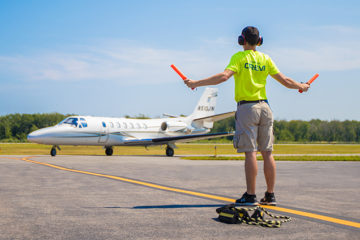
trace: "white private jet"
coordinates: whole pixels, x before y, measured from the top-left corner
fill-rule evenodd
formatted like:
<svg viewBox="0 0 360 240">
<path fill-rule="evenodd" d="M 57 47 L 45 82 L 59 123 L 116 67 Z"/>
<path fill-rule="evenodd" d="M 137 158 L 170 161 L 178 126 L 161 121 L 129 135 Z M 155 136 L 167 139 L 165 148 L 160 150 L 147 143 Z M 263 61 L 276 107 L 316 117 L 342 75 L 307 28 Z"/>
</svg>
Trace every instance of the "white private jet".
<svg viewBox="0 0 360 240">
<path fill-rule="evenodd" d="M 54 126 L 37 130 L 31 133 L 27 137 L 28 141 L 42 144 L 53 145 L 50 152 L 51 156 L 55 156 L 57 152 L 56 149 L 60 150 L 60 145 L 95 145 L 104 147 L 106 155 L 111 156 L 113 153 L 113 146 L 137 146 L 166 145 L 166 156 L 174 156 L 175 142 L 187 142 L 195 140 L 213 138 L 232 135 L 234 134 L 228 132 L 220 133 L 208 133 L 213 126 L 213 122 L 233 116 L 235 112 L 230 112 L 214 115 L 216 100 L 218 90 L 214 88 L 206 88 L 195 109 L 192 114 L 186 117 L 177 117 L 165 114 L 169 118 L 148 119 L 113 118 L 84 116 L 70 116 Z"/>
</svg>

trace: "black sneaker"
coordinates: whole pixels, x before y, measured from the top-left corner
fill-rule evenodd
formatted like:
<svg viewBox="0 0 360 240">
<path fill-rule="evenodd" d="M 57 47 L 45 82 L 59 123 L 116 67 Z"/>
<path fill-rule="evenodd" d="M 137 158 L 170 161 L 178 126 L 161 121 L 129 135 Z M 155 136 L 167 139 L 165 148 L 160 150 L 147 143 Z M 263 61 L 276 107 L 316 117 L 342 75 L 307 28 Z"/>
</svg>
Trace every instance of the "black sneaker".
<svg viewBox="0 0 360 240">
<path fill-rule="evenodd" d="M 276 206 L 276 201 L 274 193 L 270 193 L 266 192 L 265 193 L 264 199 L 263 197 L 260 201 L 260 204 L 265 205 L 269 205 Z"/>
<path fill-rule="evenodd" d="M 257 200 L 256 195 L 249 195 L 246 191 L 241 198 L 236 200 L 236 205 L 241 206 L 255 206 L 259 205 L 258 201 Z"/>
</svg>

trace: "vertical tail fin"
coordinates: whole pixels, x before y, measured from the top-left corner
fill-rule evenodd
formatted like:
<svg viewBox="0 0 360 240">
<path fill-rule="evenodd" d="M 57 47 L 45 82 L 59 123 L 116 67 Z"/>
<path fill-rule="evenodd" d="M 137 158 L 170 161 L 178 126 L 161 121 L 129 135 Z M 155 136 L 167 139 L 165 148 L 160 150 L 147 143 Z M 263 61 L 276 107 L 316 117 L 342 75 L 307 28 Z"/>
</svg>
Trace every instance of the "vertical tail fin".
<svg viewBox="0 0 360 240">
<path fill-rule="evenodd" d="M 213 115 L 215 114 L 215 110 L 217 94 L 218 90 L 217 88 L 206 88 L 204 92 L 190 117 L 192 119 L 196 119 Z"/>
</svg>

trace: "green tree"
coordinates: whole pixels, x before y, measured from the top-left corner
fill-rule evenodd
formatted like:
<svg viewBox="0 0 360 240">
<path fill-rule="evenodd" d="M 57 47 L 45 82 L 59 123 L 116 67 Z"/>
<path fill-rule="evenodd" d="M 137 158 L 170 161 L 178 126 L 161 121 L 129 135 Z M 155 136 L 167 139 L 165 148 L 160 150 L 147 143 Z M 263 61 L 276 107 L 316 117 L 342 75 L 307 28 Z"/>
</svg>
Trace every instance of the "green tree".
<svg viewBox="0 0 360 240">
<path fill-rule="evenodd" d="M 295 139 L 294 135 L 287 129 L 283 129 L 285 130 L 280 131 L 279 135 L 278 140 L 283 141 L 294 141 Z"/>
</svg>

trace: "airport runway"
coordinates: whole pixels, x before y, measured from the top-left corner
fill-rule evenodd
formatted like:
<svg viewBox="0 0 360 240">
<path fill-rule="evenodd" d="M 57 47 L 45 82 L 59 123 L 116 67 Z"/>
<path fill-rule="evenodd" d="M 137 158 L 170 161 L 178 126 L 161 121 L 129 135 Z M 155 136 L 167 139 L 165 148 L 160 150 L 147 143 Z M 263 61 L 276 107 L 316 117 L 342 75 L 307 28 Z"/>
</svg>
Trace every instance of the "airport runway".
<svg viewBox="0 0 360 240">
<path fill-rule="evenodd" d="M 41 156 L 0 156 L 0 239 L 218 239 L 360 239 L 360 210 L 358 203 L 360 196 L 360 162 L 277 162 L 278 173 L 276 194 L 279 207 L 271 212 L 291 216 L 293 221 L 283 224 L 280 229 L 275 229 L 246 225 L 229 225 L 216 221 L 217 216 L 215 209 L 241 196 L 245 189 L 244 161 L 193 161 L 157 156 L 60 156 L 55 157 Z M 259 173 L 257 187 L 257 193 L 259 200 L 263 195 L 265 185 L 262 169 L 262 162 L 259 162 Z"/>
</svg>

